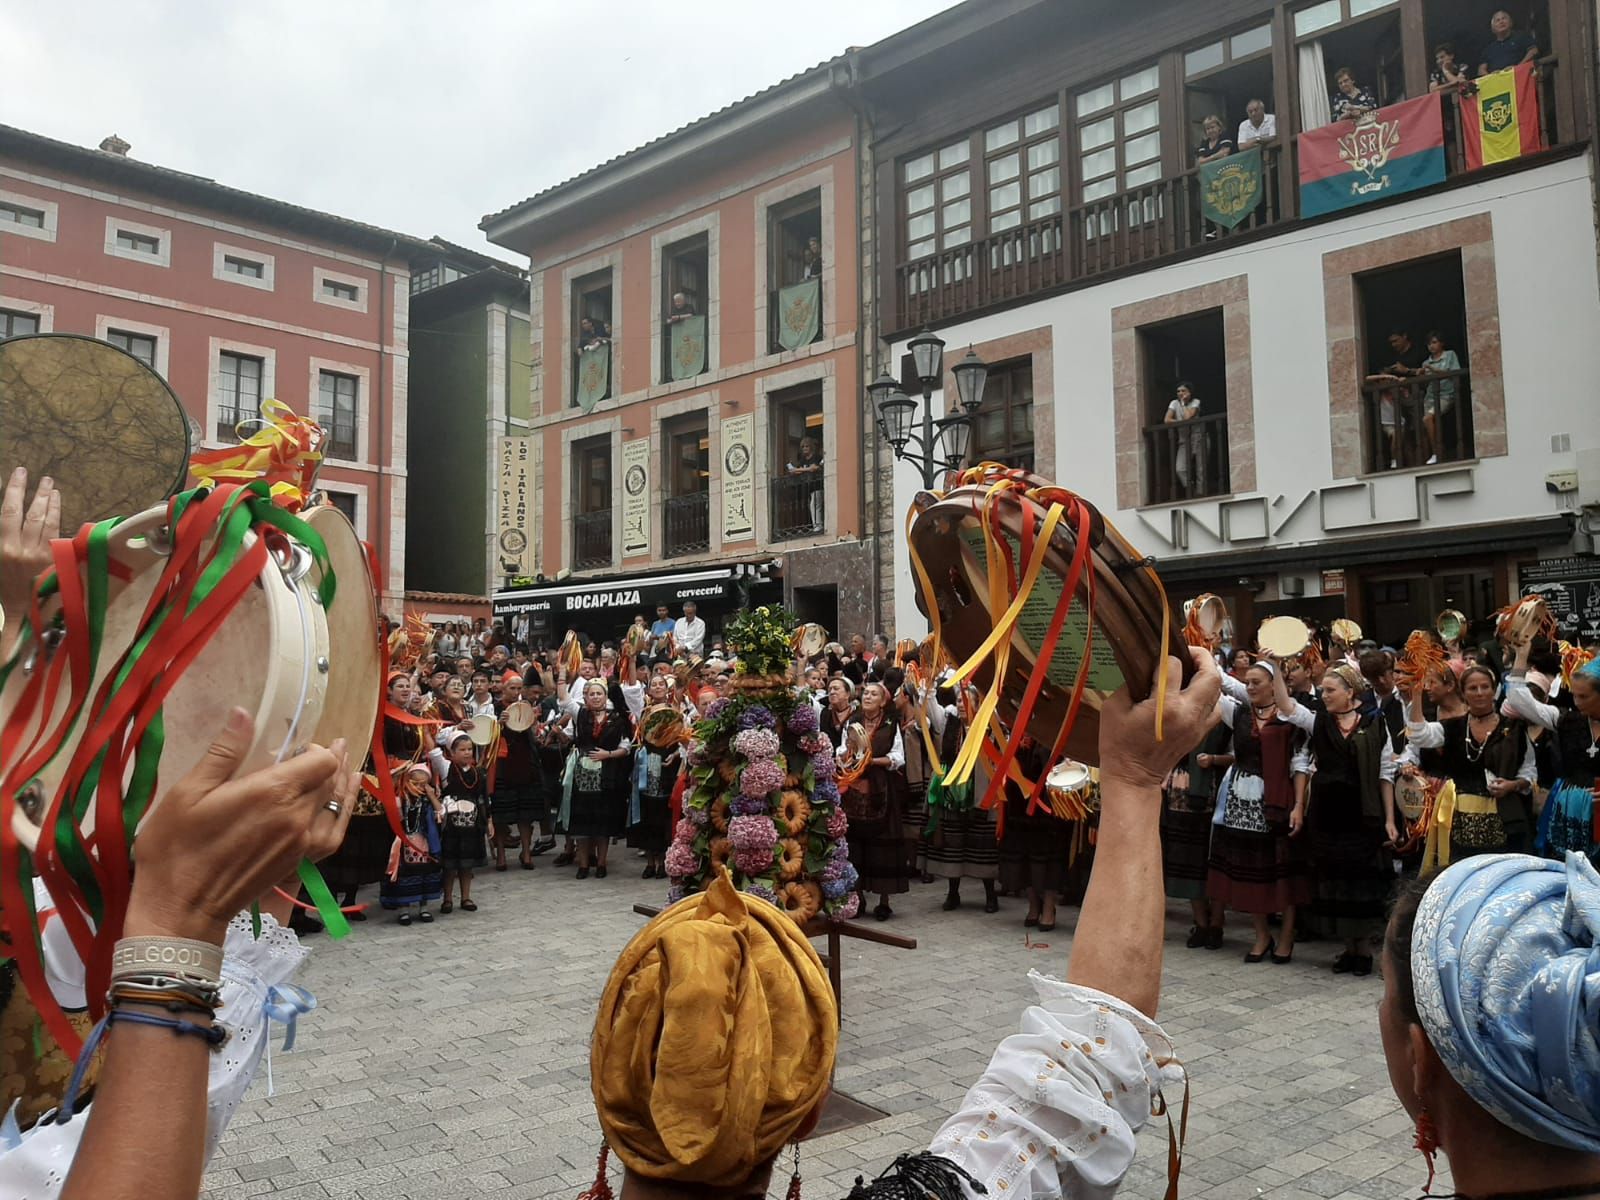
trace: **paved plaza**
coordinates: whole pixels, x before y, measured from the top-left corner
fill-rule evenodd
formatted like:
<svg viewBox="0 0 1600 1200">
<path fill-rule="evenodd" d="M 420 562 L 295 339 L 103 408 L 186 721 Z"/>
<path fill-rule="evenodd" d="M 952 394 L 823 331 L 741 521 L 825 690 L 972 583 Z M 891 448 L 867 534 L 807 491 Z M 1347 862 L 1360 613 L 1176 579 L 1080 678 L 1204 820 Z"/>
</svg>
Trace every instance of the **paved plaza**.
<svg viewBox="0 0 1600 1200">
<path fill-rule="evenodd" d="M 229 1130 L 205 1182 L 209 1200 L 267 1196 L 280 1200 L 574 1196 L 592 1180 L 599 1139 L 588 1087 L 587 1042 L 598 992 L 616 954 L 642 922 L 631 905 L 661 900 L 664 884 L 638 880 L 639 862 L 618 846 L 610 879 L 578 881 L 542 856 L 537 871 L 480 874 L 474 897 L 482 908 L 403 929 L 378 912 L 342 945 L 318 936 L 301 978 L 321 1004 L 301 1021 L 296 1051 L 272 1058 L 275 1094 L 268 1098 L 265 1070 Z M 1191 1075 L 1192 1107 L 1182 1195 L 1190 1200 L 1390 1199 L 1420 1192 L 1424 1170 L 1387 1079 L 1374 1019 L 1382 982 L 1331 975 L 1329 943 L 1302 943 L 1292 965 L 1242 964 L 1248 934 L 1241 920 L 1220 952 L 1186 950 L 1187 905 L 1170 906 L 1162 1019 Z M 844 1016 L 836 1083 L 841 1090 L 889 1115 L 807 1144 L 802 1156 L 807 1198 L 845 1197 L 858 1172 L 873 1176 L 899 1153 L 924 1146 L 1029 1000 L 1028 969 L 1064 972 L 1075 909 L 1063 907 L 1047 948 L 1025 943 L 1021 901 L 1005 899 L 1000 914 L 983 914 L 980 889 L 968 884 L 978 903 L 944 914 L 942 884 L 912 887 L 888 928 L 921 940 L 915 952 L 845 941 Z M 1154 1122 L 1121 1194 L 1159 1200 L 1165 1188 L 1166 1126 Z"/>
</svg>

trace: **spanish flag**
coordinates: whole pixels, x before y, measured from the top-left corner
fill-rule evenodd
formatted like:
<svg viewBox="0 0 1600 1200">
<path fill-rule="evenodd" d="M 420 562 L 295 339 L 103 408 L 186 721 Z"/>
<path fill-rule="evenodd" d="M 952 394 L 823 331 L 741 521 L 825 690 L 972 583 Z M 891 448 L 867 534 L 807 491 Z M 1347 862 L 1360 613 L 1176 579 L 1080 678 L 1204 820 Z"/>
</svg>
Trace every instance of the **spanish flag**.
<svg viewBox="0 0 1600 1200">
<path fill-rule="evenodd" d="M 1507 161 L 1542 150 L 1539 123 L 1538 99 L 1533 63 L 1523 63 L 1513 68 L 1486 75 L 1476 81 L 1476 93 L 1462 97 L 1463 128 L 1468 170 Z"/>
</svg>

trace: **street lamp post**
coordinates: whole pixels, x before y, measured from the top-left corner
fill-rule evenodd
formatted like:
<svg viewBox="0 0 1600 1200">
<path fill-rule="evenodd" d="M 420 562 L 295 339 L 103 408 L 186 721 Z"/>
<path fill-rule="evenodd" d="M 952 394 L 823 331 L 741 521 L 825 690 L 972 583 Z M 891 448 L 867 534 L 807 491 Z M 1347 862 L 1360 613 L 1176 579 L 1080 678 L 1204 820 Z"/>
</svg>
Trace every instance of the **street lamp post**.
<svg viewBox="0 0 1600 1200">
<path fill-rule="evenodd" d="M 878 420 L 878 430 L 890 445 L 896 460 L 910 462 L 920 469 L 924 490 L 933 490 L 943 472 L 960 470 L 970 446 L 975 416 L 982 403 L 988 368 L 971 350 L 954 368 L 960 409 L 935 421 L 930 400 L 934 389 L 941 386 L 944 342 L 926 329 L 907 344 L 922 393 L 920 432 L 913 432 L 918 420 L 918 405 L 886 371 L 868 389 Z"/>
</svg>

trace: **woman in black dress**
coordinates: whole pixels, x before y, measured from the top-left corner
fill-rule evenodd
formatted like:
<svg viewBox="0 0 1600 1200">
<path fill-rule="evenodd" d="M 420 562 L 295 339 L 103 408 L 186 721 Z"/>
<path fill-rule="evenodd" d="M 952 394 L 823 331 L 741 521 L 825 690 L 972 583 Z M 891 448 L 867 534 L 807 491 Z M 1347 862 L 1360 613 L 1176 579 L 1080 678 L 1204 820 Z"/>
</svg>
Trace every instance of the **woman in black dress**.
<svg viewBox="0 0 1600 1200">
<path fill-rule="evenodd" d="M 819 712 L 819 729 L 827 737 L 835 753 L 840 749 L 845 728 L 848 724 L 859 719 L 858 712 L 854 699 L 855 685 L 843 675 L 835 675 L 827 684 L 825 702 Z"/>
<path fill-rule="evenodd" d="M 625 711 L 608 708 L 608 685 L 600 679 L 589 679 L 584 686 L 582 704 L 573 717 L 573 748 L 569 771 L 568 833 L 578 840 L 578 879 L 588 878 L 592 862 L 597 878 L 606 878 L 610 841 L 626 833 L 632 725 Z"/>
<path fill-rule="evenodd" d="M 881 683 L 869 682 L 863 686 L 858 719 L 867 736 L 871 756 L 863 774 L 847 788 L 842 800 L 849 821 L 848 836 L 850 859 L 858 872 L 863 900 L 869 891 L 879 894 L 874 916 L 882 922 L 893 915 L 888 896 L 909 891 L 908 866 L 903 834 L 904 794 L 904 753 L 899 724 L 889 709 L 889 693 Z"/>
<path fill-rule="evenodd" d="M 1365 681 L 1356 669 L 1341 662 L 1328 668 L 1321 682 L 1322 709 L 1317 713 L 1306 747 L 1294 762 L 1297 773 L 1310 775 L 1307 818 L 1315 879 L 1312 906 L 1321 933 L 1345 940 L 1345 949 L 1333 966 L 1335 973 L 1371 974 L 1373 963 L 1369 940 L 1382 930 L 1391 883 L 1385 846 L 1396 841 L 1398 834 L 1391 817 L 1394 758 L 1387 728 L 1376 709 L 1362 710 Z"/>
<path fill-rule="evenodd" d="M 636 753 L 631 792 L 635 799 L 626 841 L 630 848 L 644 850 L 647 860 L 641 878 L 665 878 L 664 856 L 672 835 L 670 799 L 680 770 L 682 757 L 680 745 L 672 744 L 659 748 L 652 746 L 641 737 Z M 651 678 L 645 692 L 645 706 L 640 719 L 641 732 L 645 721 L 654 711 L 675 709 L 669 676 L 658 674 Z"/>
<path fill-rule="evenodd" d="M 1056 816 L 1046 800 L 1031 805 L 1020 787 L 1008 777 L 1004 785 L 1004 828 L 1000 835 L 998 851 L 1000 883 L 1009 895 L 1027 897 L 1028 906 L 1023 925 L 1048 932 L 1055 927 L 1057 898 L 1067 883 L 1074 825 Z M 1015 759 L 1024 776 L 1037 779 L 1046 769 L 1045 753 L 1030 736 L 1024 736 Z M 974 775 L 974 798 L 981 798 L 988 784 L 984 775 Z"/>
<path fill-rule="evenodd" d="M 1223 941 L 1223 915 L 1220 909 L 1214 913 L 1207 889 L 1208 865 L 1217 786 L 1223 774 L 1233 763 L 1230 728 L 1220 722 L 1169 778 L 1161 822 L 1165 893 L 1169 898 L 1189 900 L 1195 921 L 1185 944 L 1190 948 L 1220 949 Z"/>
<path fill-rule="evenodd" d="M 450 734 L 448 760 L 440 785 L 440 864 L 443 870 L 443 899 L 439 912 L 447 914 L 453 911 L 453 890 L 459 880 L 462 911 L 475 912 L 478 907 L 470 897 L 474 871 L 486 865 L 486 837 L 493 837 L 494 831 L 489 812 L 485 770 L 476 762 L 474 744 L 465 732 Z"/>
</svg>

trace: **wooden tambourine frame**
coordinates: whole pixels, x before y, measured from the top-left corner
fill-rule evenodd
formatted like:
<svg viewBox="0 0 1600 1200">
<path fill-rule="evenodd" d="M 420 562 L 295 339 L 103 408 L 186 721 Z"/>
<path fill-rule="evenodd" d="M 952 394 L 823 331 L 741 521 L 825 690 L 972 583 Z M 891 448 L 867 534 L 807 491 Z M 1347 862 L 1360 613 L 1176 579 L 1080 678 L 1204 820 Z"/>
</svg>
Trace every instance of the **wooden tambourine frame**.
<svg viewBox="0 0 1600 1200">
<path fill-rule="evenodd" d="M 916 497 L 907 536 L 925 572 L 938 612 L 932 612 L 920 581 L 916 602 L 940 632 L 941 650 L 958 664 L 965 663 L 992 633 L 1001 614 L 991 610 L 984 514 L 987 505 L 1011 549 L 1017 579 L 1023 575 L 1024 522 L 1031 523 L 1030 537 L 1040 536 L 1051 499 L 1066 498 L 1081 508 L 1090 541 L 1085 567 L 1053 655 L 1041 664 L 1040 648 L 1071 568 L 1077 543 L 1077 523 L 1060 520 L 1045 551 L 1043 568 L 1012 632 L 1010 654 L 995 715 L 1010 734 L 1031 679 L 1041 666 L 1046 674 L 1025 731 L 1044 748 L 1054 747 L 1067 718 L 1089 626 L 1086 605 L 1093 576 L 1093 633 L 1086 684 L 1064 751 L 1067 756 L 1087 765 L 1099 765 L 1099 711 L 1108 697 L 1125 684 L 1136 703 L 1150 697 L 1163 655 L 1177 658 L 1182 672 L 1167 683 L 1177 689 L 1194 674 L 1193 663 L 1181 635 L 1183 623 L 1172 617 L 1162 585 L 1149 563 L 1128 545 L 1090 503 L 1033 475 L 988 464 L 965 474 L 962 485 L 942 496 L 924 492 Z M 985 694 L 994 684 L 994 658 L 990 655 L 972 670 L 969 679 Z M 997 496 L 990 494 L 999 480 L 1011 480 L 1018 486 Z"/>
</svg>

